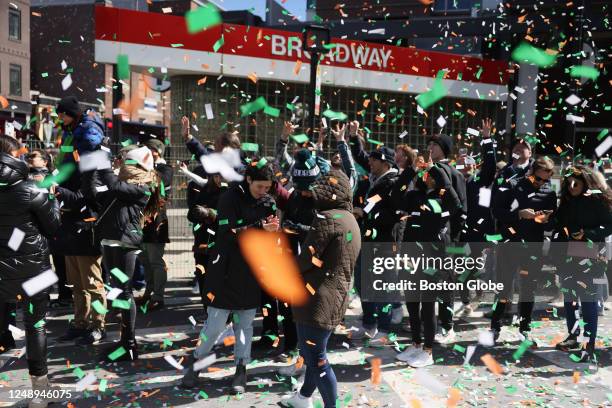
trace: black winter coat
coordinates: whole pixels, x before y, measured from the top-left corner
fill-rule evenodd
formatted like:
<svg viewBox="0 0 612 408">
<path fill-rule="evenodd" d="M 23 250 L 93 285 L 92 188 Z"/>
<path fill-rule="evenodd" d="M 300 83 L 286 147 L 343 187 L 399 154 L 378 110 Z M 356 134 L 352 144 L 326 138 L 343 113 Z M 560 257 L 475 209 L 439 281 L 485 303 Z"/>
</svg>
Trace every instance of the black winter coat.
<svg viewBox="0 0 612 408">
<path fill-rule="evenodd" d="M 90 200 L 90 207 L 98 203 L 99 207 L 98 212 L 99 216 L 96 221 L 94 231 L 95 241 L 98 245 L 102 239 L 121 241 L 126 244 L 137 247 L 142 243 L 143 235 L 142 228 L 143 212 L 151 194 L 149 186 L 132 184 L 120 180 L 111 169 L 90 171 L 84 174 L 82 183 L 84 195 Z"/>
<path fill-rule="evenodd" d="M 206 295 L 210 306 L 222 309 L 235 310 L 242 310 L 260 307 L 261 290 L 259 285 L 240 251 L 237 236 L 243 230 L 249 228 L 262 228 L 262 223 L 268 216 L 276 214 L 276 205 L 270 194 L 257 201 L 249 192 L 247 181 L 232 186 L 220 197 L 218 207 L 216 240 L 214 245 L 209 244 L 210 256 L 205 275 L 211 292 Z"/>
<path fill-rule="evenodd" d="M 167 207 L 171 197 L 173 177 L 173 170 L 170 165 L 163 163 L 159 163 L 155 165 L 157 173 L 163 183 L 164 190 L 164 194 L 163 198 L 165 202 L 164 206 L 160 208 L 153 220 L 145 220 L 145 224 L 143 230 L 143 242 L 150 243 L 169 243 L 169 229 L 167 213 Z"/>
<path fill-rule="evenodd" d="M 8 300 L 6 295 L 14 299 L 17 294 L 22 292 L 21 285 L 23 281 L 33 277 L 50 268 L 48 243 L 47 239 L 55 234 L 60 225 L 59 206 L 56 199 L 50 199 L 48 191 L 38 188 L 34 182 L 27 180 L 29 171 L 26 163 L 4 153 L 0 153 L 0 294 L 3 300 Z M 8 243 L 16 227 L 26 234 L 16 251 L 8 247 Z"/>
<path fill-rule="evenodd" d="M 218 204 L 221 196 L 228 188 L 225 182 L 218 189 L 210 180 L 210 185 L 200 186 L 193 181 L 188 184 L 188 195 L 187 193 L 188 209 L 187 218 L 193 225 L 194 243 L 193 252 L 204 255 L 208 253 L 208 245 L 216 241 L 217 217 Z"/>
<path fill-rule="evenodd" d="M 72 256 L 95 256 L 100 255 L 100 250 L 98 245 L 94 242 L 93 229 L 94 223 L 97 216 L 96 212 L 89 206 L 81 191 L 59 186 L 56 189 L 57 199 L 60 203 L 60 208 L 62 223 L 60 228 L 55 236 L 50 239 L 50 245 L 54 254 L 58 254 Z"/>
<path fill-rule="evenodd" d="M 455 191 L 459 201 L 457 208 L 451 209 L 450 234 L 452 240 L 458 240 L 462 231 L 464 228 L 468 210 L 469 209 L 467 201 L 466 182 L 465 178 L 462 173 L 452 166 L 445 160 L 436 163 L 436 165 L 444 171 L 452 187 Z"/>
<path fill-rule="evenodd" d="M 288 234 L 292 250 L 297 254 L 298 243 L 303 244 L 308 233 L 315 216 L 316 211 L 314 205 L 314 200 L 308 197 L 302 196 L 298 190 L 294 190 L 291 194 L 287 203 L 286 209 L 283 214 L 282 226 L 284 231 Z"/>
</svg>

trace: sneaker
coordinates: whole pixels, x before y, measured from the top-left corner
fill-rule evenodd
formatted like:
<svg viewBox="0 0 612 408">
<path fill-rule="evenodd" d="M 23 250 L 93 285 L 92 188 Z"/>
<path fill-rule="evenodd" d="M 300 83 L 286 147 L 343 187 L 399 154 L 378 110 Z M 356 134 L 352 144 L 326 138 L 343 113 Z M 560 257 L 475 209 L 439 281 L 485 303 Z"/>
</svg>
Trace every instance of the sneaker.
<svg viewBox="0 0 612 408">
<path fill-rule="evenodd" d="M 537 349 L 538 347 L 537 341 L 535 339 L 533 335 L 530 331 L 519 332 L 519 336 L 521 339 L 521 341 L 529 341 L 533 344 L 530 345 L 530 349 Z"/>
<path fill-rule="evenodd" d="M 286 352 L 282 352 L 282 353 L 275 355 L 273 361 L 276 363 L 291 363 L 292 359 L 291 355 L 290 354 Z"/>
<path fill-rule="evenodd" d="M 403 362 L 409 362 L 412 357 L 415 354 L 422 351 L 422 347 L 419 345 L 415 345 L 413 344 L 405 348 L 405 350 L 395 356 L 396 359 Z"/>
<path fill-rule="evenodd" d="M 101 329 L 94 329 L 89 331 L 84 335 L 76 340 L 75 343 L 77 345 L 84 345 L 82 346 L 90 345 L 99 344 L 102 340 L 106 338 L 106 334 L 105 330 Z"/>
<path fill-rule="evenodd" d="M 389 343 L 388 337 L 388 333 L 384 331 L 378 331 L 375 336 L 371 338 L 368 342 L 368 346 L 373 347 L 383 346 Z"/>
<path fill-rule="evenodd" d="M 456 334 L 453 328 L 449 329 L 451 330 L 445 331 L 443 328 L 442 332 L 436 334 L 435 337 L 435 342 L 436 342 L 440 344 L 448 344 L 454 342 L 456 339 Z"/>
<path fill-rule="evenodd" d="M 64 342 L 70 341 L 74 341 L 79 338 L 87 334 L 88 330 L 84 328 L 79 328 L 75 326 L 71 323 L 66 333 L 62 336 L 57 339 L 57 341 Z"/>
<path fill-rule="evenodd" d="M 366 329 L 362 327 L 355 331 L 350 332 L 350 334 L 349 338 L 353 340 L 361 340 L 365 338 L 369 338 L 371 339 L 375 337 L 378 332 L 377 328 L 370 329 Z"/>
<path fill-rule="evenodd" d="M 191 289 L 192 294 L 197 295 L 201 294 L 200 293 L 200 290 L 198 280 L 196 279 L 194 279 L 193 282 Z"/>
<path fill-rule="evenodd" d="M 569 334 L 567 338 L 560 342 L 555 345 L 555 348 L 558 350 L 567 352 L 567 351 L 579 349 L 580 348 L 580 344 L 577 339 L 577 335 L 573 334 Z"/>
<path fill-rule="evenodd" d="M 457 317 L 463 318 L 471 316 L 473 312 L 473 309 L 471 305 L 469 304 L 465 305 L 463 305 L 457 314 Z"/>
<path fill-rule="evenodd" d="M 299 376 L 306 372 L 306 367 L 303 361 L 303 357 L 300 356 L 296 362 L 296 363 L 281 367 L 278 369 L 278 373 L 283 376 L 292 377 Z"/>
<path fill-rule="evenodd" d="M 231 323 L 227 325 L 225 329 L 219 336 L 216 340 L 214 345 L 220 345 L 224 343 L 224 339 L 229 337 L 233 337 L 235 335 L 234 332 L 232 324 Z"/>
<path fill-rule="evenodd" d="M 420 350 L 412 355 L 408 363 L 411 367 L 416 368 L 422 368 L 428 366 L 430 366 L 434 364 L 432 353 L 424 350 Z"/>
<path fill-rule="evenodd" d="M 402 322 L 403 316 L 403 308 L 404 307 L 400 306 L 392 309 L 392 311 L 391 324 L 399 324 Z"/>
<path fill-rule="evenodd" d="M 283 396 L 280 402 L 281 406 L 293 408 L 313 408 L 313 401 L 312 397 L 305 397 L 300 394 L 299 391 L 297 391 L 289 395 Z"/>
</svg>

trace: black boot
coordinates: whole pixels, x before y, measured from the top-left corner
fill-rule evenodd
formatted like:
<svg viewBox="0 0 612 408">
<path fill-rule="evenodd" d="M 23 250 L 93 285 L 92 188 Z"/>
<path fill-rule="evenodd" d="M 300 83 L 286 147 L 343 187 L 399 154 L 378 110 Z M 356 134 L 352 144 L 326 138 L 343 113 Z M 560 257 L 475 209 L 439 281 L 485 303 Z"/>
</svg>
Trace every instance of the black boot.
<svg viewBox="0 0 612 408">
<path fill-rule="evenodd" d="M 238 362 L 233 380 L 232 379 L 231 389 L 230 393 L 233 395 L 241 393 L 244 393 L 246 389 L 247 381 L 246 366 L 242 362 Z"/>
<path fill-rule="evenodd" d="M 562 351 L 566 351 L 575 350 L 580 348 L 580 344 L 577 340 L 578 335 L 574 334 L 570 334 L 566 339 L 556 344 L 555 347 L 558 350 Z"/>
</svg>

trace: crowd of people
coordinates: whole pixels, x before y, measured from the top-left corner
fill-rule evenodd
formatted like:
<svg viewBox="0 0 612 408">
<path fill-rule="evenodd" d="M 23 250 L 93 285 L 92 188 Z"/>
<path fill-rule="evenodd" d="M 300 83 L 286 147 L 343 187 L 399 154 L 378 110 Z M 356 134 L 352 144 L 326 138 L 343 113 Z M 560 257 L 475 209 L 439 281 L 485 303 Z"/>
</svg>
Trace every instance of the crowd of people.
<svg viewBox="0 0 612 408">
<path fill-rule="evenodd" d="M 216 342 L 229 327 L 234 333 L 235 372 L 230 392 L 245 393 L 256 315 L 263 313 L 263 326 L 259 343 L 278 350 L 280 361 L 289 361 L 280 374 L 300 377 L 298 389 L 280 402 L 287 407 L 312 407 L 312 394 L 318 389 L 325 407 L 336 407 L 337 385 L 326 347 L 337 326 L 344 325 L 346 310 L 355 293 L 361 297 L 362 325 L 349 331 L 351 341 L 364 341 L 367 346 L 393 345 L 392 328 L 401 322 L 404 303 L 408 312 L 409 344 L 395 345 L 398 360 L 418 369 L 434 364 L 434 343 L 453 344 L 461 336 L 453 328 L 455 318 L 471 316 L 483 293 L 466 290 L 405 293 L 405 302 L 374 302 L 367 299 L 363 285 L 371 271 L 360 262 L 365 243 L 393 243 L 415 255 L 446 257 L 453 248 L 469 246 L 470 256 L 488 255 L 485 269 L 473 267 L 460 274 L 452 270 L 418 270 L 414 278 L 434 282 L 470 282 L 488 276 L 504 284 L 489 314 L 492 342 L 496 342 L 518 287 L 519 332 L 531 348 L 539 346 L 531 333 L 535 302 L 544 281 L 555 281 L 554 275 L 543 271 L 544 264 L 553 265 L 564 300 L 568 334 L 556 347 L 565 351 L 581 350 L 580 361 L 596 363 L 597 325 L 608 295 L 608 238 L 612 233 L 612 193 L 596 161 L 560 169 L 561 191 L 551 188 L 557 165 L 548 157 L 534 155 L 534 148 L 525 138 L 514 141 L 508 163 L 499 161 L 493 121 L 485 119 L 471 147 L 475 151 L 456 154 L 453 137 L 444 134 L 430 135 L 425 152 L 402 143 L 392 147 L 376 144 L 366 152 L 366 135 L 358 120 L 321 127 L 316 142 L 295 137 L 296 125 L 286 121 L 272 156 L 265 157 L 242 151 L 238 133 L 224 130 L 208 145 L 191 135 L 190 119 L 182 117 L 182 136 L 196 166 L 184 162 L 176 169 L 164 161 L 165 141 L 154 139 L 122 147 L 113 157 L 98 114 L 81 111 L 76 97 L 65 97 L 56 108 L 61 138 L 54 158 L 45 150 L 28 151 L 14 138 L 0 135 L 0 352 L 16 346 L 8 325 L 15 325 L 16 304 L 30 308 L 24 315 L 28 367 L 34 389 L 48 389 L 45 317 L 49 307 L 74 307 L 74 318 L 59 341 L 89 346 L 105 342 L 105 318 L 116 313 L 121 323 L 119 344 L 110 344 L 100 356 L 115 362 L 139 359 L 136 332 L 137 306 L 153 311 L 163 309 L 167 272 L 163 257 L 169 234 L 166 208 L 171 196 L 175 169 L 190 179 L 187 189 L 188 219 L 193 226 L 195 276 L 204 310 L 204 323 L 197 346 L 184 364 L 183 388 L 193 388 L 199 385 L 199 373 L 208 365 Z M 292 256 L 311 295 L 304 305 L 290 305 L 265 292 L 240 248 L 240 235 L 253 229 L 288 235 Z M 57 277 L 58 298 L 49 303 L 49 286 L 25 290 L 36 277 L 52 269 Z M 224 164 L 233 168 L 236 177 L 206 170 Z M 141 284 L 144 270 L 145 295 L 134 299 L 133 290 Z M 32 399 L 31 407 L 47 406 L 46 399 Z"/>
</svg>

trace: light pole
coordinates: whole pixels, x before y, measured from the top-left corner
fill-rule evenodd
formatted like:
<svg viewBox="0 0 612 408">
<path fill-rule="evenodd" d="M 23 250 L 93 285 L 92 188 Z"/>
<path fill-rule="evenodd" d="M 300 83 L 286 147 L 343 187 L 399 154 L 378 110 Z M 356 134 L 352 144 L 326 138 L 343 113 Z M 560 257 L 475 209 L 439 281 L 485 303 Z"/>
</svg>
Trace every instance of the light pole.
<svg viewBox="0 0 612 408">
<path fill-rule="evenodd" d="M 303 38 L 302 42 L 304 51 L 310 52 L 310 78 L 308 92 L 309 113 L 308 120 L 308 127 L 310 130 L 309 136 L 313 139 L 315 134 L 314 130 L 315 124 L 315 118 L 318 114 L 318 110 L 315 110 L 317 98 L 316 92 L 317 88 L 317 72 L 320 55 L 330 52 L 325 46 L 329 44 L 330 38 L 330 30 L 326 27 L 318 25 L 310 25 L 305 27 L 303 34 Z"/>
</svg>

